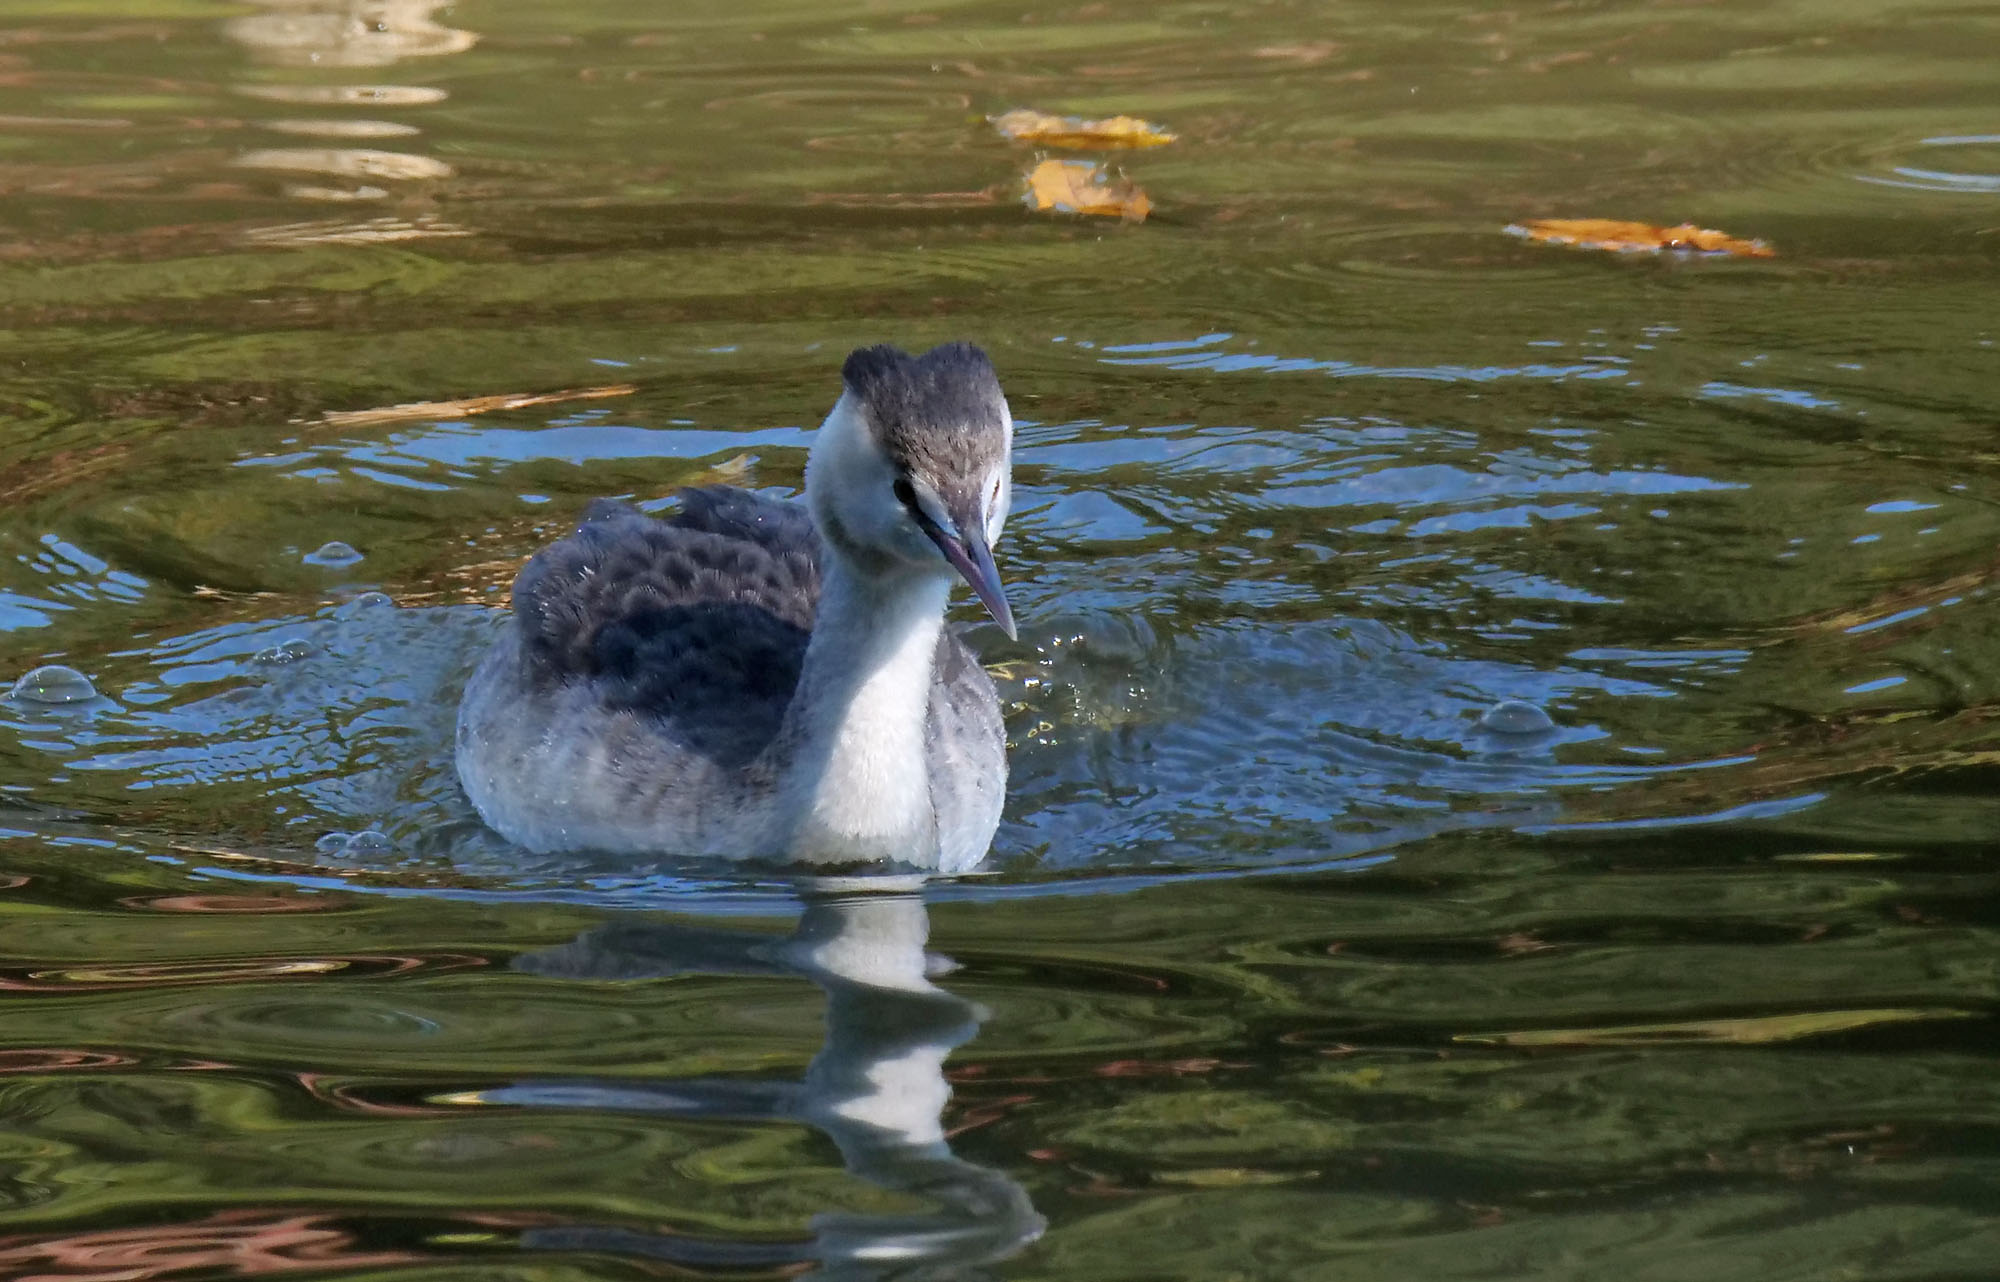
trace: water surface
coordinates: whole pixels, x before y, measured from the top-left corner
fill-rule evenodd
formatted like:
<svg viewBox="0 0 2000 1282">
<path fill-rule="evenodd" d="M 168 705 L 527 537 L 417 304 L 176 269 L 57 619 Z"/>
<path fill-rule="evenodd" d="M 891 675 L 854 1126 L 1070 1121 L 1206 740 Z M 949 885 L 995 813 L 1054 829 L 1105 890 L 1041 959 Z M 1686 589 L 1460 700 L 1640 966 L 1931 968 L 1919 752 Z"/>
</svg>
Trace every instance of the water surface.
<svg viewBox="0 0 2000 1282">
<path fill-rule="evenodd" d="M 2000 10 L 1980 5 L 744 4 L 690 12 L 627 0 L 18 0 L 0 35 L 0 679 L 59 662 L 89 675 L 96 698 L 0 703 L 0 1276 L 225 1278 L 286 1269 L 359 1277 L 1977 1278 L 2000 1256 L 1994 751 L 2000 244 Z M 1001 555 L 1023 631 L 1013 643 L 959 607 L 1009 702 L 1013 796 L 988 868 L 953 884 L 833 885 L 684 864 L 525 857 L 481 830 L 450 774 L 452 708 L 520 561 L 600 494 L 651 502 L 707 479 L 793 492 L 848 347 L 965 338 L 992 352 L 1018 419 L 1016 511 Z M 1154 202 L 1143 224 L 1030 215 L 1018 182 L 1038 154 L 1002 141 L 985 117 L 1015 107 L 1157 119 L 1173 145 L 1110 157 Z M 1690 221 L 1773 243 L 1774 260 L 1595 254 L 1524 243 L 1503 229 L 1538 216 Z M 1490 714 L 1511 700 L 1548 714 L 1529 734 Z"/>
</svg>

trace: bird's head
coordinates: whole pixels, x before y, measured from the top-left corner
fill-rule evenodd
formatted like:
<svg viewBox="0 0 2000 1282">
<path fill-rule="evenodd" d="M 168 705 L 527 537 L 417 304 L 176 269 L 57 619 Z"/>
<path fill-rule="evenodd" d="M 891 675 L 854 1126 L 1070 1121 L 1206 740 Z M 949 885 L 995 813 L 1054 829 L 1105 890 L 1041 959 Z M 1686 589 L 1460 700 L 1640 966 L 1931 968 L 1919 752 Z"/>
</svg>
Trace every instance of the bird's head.
<svg viewBox="0 0 2000 1282">
<path fill-rule="evenodd" d="M 844 392 L 821 428 L 807 466 L 807 497 L 819 532 L 834 551 L 862 573 L 880 575 L 913 572 L 957 573 L 1011 638 L 1016 630 L 991 551 L 1003 528 L 1011 498 L 1011 416 L 992 365 L 979 347 L 951 342 L 914 357 L 888 345 L 857 349 L 843 366 Z"/>
</svg>

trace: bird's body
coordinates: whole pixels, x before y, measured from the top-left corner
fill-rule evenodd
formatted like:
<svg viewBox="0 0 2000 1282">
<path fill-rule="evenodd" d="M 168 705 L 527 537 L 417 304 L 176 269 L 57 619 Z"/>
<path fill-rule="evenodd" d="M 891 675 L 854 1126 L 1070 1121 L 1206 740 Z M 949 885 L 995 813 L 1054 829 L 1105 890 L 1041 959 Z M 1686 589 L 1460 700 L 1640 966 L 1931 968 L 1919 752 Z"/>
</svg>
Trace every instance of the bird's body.
<svg viewBox="0 0 2000 1282">
<path fill-rule="evenodd" d="M 804 506 L 722 486 L 685 492 L 673 518 L 659 521 L 618 503 L 596 503 L 576 532 L 535 556 L 514 584 L 514 616 L 468 685 L 459 710 L 458 774 L 483 819 L 528 848 L 835 862 L 885 860 L 956 872 L 983 858 L 999 818 L 1006 774 L 1004 735 L 994 688 L 972 653 L 942 620 L 955 570 L 1012 631 L 988 549 L 1005 518 L 1011 421 L 990 366 L 976 349 L 955 344 L 913 359 L 885 347 L 855 352 L 844 371 L 847 387 L 814 445 Z"/>
</svg>

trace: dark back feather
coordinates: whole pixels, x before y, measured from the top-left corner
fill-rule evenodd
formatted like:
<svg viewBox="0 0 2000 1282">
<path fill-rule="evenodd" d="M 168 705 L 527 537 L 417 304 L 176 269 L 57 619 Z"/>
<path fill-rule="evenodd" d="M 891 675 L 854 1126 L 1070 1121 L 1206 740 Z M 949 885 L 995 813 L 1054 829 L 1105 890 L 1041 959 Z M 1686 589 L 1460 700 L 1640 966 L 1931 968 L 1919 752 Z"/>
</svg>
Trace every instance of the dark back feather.
<svg viewBox="0 0 2000 1282">
<path fill-rule="evenodd" d="M 683 490 L 680 510 L 669 520 L 653 519 L 620 502 L 593 502 L 575 533 L 537 553 L 515 582 L 513 604 L 534 680 L 554 685 L 587 679 L 596 685 L 607 708 L 637 712 L 661 720 L 687 746 L 726 765 L 742 765 L 775 736 L 798 679 L 819 595 L 818 541 L 809 516 L 801 506 L 726 487 Z"/>
</svg>

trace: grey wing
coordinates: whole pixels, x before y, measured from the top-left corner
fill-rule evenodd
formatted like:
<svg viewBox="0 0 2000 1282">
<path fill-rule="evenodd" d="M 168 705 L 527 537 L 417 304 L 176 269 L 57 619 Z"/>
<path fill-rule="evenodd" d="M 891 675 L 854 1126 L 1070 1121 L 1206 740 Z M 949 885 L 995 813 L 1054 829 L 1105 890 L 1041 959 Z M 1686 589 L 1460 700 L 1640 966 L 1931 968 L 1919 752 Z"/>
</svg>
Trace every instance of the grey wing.
<svg viewBox="0 0 2000 1282">
<path fill-rule="evenodd" d="M 949 630 L 939 640 L 927 731 L 928 750 L 932 766 L 932 798 L 938 822 L 941 872 L 962 871 L 978 863 L 988 852 L 1003 809 L 1007 774 L 1005 730 L 995 686 L 972 651 Z"/>
<path fill-rule="evenodd" d="M 537 553 L 516 581 L 513 601 L 525 656 L 538 683 L 589 682 L 607 710 L 630 711 L 654 719 L 689 748 L 731 766 L 753 758 L 776 732 L 797 681 L 818 597 L 817 544 L 800 542 L 789 517 L 774 517 L 768 527 L 756 525 L 757 505 L 786 506 L 742 491 L 691 491 L 700 497 L 679 515 L 696 520 L 659 521 L 618 503 L 594 503 L 575 533 Z M 742 537 L 746 527 L 765 537 Z"/>
</svg>

